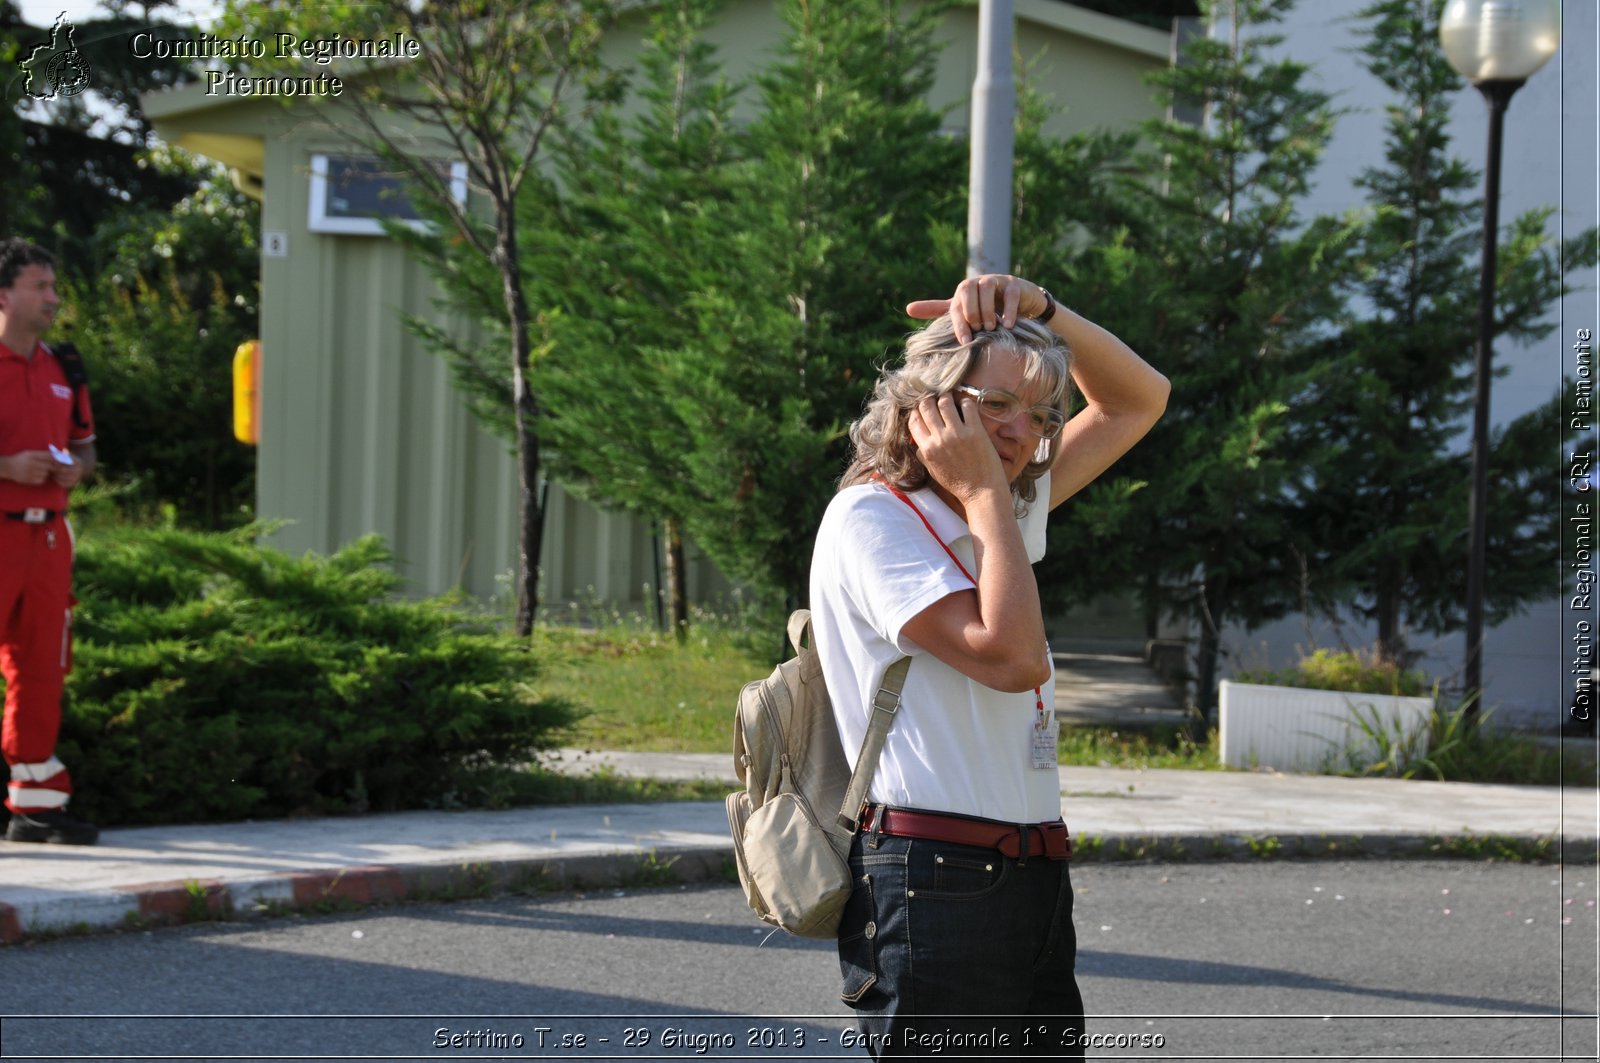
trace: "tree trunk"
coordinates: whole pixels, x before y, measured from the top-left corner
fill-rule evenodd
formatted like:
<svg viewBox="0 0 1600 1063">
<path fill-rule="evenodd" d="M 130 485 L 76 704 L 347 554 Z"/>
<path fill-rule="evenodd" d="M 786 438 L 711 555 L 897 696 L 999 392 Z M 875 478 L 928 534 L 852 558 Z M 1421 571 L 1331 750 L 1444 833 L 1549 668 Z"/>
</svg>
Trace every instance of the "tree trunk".
<svg viewBox="0 0 1600 1063">
<path fill-rule="evenodd" d="M 204 487 L 205 507 L 204 517 L 207 529 L 216 529 L 220 527 L 220 514 L 221 508 L 216 480 L 216 467 L 217 459 L 215 450 L 208 448 L 205 459 Z"/>
<path fill-rule="evenodd" d="M 676 517 L 667 517 L 663 523 L 663 533 L 665 542 L 667 590 L 672 631 L 679 642 L 686 639 L 689 624 L 685 580 L 685 568 L 684 551 L 680 525 Z"/>
<path fill-rule="evenodd" d="M 538 499 L 540 456 L 537 404 L 530 379 L 530 314 L 522 288 L 512 204 L 504 204 L 496 250 L 512 344 L 515 431 L 518 459 L 519 515 L 517 603 L 515 621 L 515 633 L 523 638 L 531 634 L 537 602 L 538 568 L 542 544 L 542 509 Z"/>
<path fill-rule="evenodd" d="M 1377 650 L 1381 662 L 1402 666 L 1406 648 L 1400 624 L 1401 601 L 1397 586 L 1399 580 L 1386 573 L 1380 577 L 1376 598 L 1376 617 L 1378 629 L 1378 641 Z"/>
<path fill-rule="evenodd" d="M 1201 626 L 1197 654 L 1198 674 L 1196 692 L 1196 699 L 1203 731 L 1216 724 L 1216 692 L 1218 681 L 1218 663 L 1220 652 L 1220 626 L 1226 607 L 1226 587 L 1227 579 L 1225 575 L 1212 580 L 1208 577 L 1202 582 L 1201 597 Z"/>
<path fill-rule="evenodd" d="M 1202 624 L 1197 651 L 1198 677 L 1196 687 L 1196 700 L 1202 732 L 1216 724 L 1215 693 L 1219 645 L 1217 635 L 1208 624 Z"/>
<path fill-rule="evenodd" d="M 1154 640 L 1159 638 L 1160 624 L 1160 608 L 1158 579 L 1154 571 L 1150 570 L 1145 573 L 1142 601 L 1146 640 Z"/>
</svg>

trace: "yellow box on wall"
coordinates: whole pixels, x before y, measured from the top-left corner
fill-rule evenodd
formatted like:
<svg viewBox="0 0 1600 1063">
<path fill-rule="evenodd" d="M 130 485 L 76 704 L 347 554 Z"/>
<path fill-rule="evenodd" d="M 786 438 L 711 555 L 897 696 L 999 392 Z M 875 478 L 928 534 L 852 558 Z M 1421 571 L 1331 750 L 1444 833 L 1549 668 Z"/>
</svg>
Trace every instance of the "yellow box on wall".
<svg viewBox="0 0 1600 1063">
<path fill-rule="evenodd" d="M 232 365 L 233 381 L 233 429 L 236 439 L 246 444 L 255 445 L 259 443 L 259 422 L 260 341 L 250 340 L 239 345 L 234 356 Z"/>
</svg>

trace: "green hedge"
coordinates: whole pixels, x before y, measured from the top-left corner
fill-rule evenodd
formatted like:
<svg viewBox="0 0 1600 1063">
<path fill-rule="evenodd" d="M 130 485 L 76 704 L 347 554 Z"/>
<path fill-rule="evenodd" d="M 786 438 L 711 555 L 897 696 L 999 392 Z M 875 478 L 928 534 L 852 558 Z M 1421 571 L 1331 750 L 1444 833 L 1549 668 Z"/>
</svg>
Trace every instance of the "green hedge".
<svg viewBox="0 0 1600 1063">
<path fill-rule="evenodd" d="M 121 528 L 85 536 L 78 546 L 75 669 L 70 677 L 59 754 L 75 775 L 74 811 L 103 824 L 147 824 L 483 804 L 474 783 L 548 745 L 575 716 L 569 704 L 539 697 L 529 685 L 536 666 L 527 644 L 449 603 L 399 600 L 391 555 L 377 537 L 366 538 L 330 557 L 293 558 L 252 541 L 259 529 L 217 534 Z"/>
<path fill-rule="evenodd" d="M 1318 649 L 1309 656 L 1305 656 L 1293 667 L 1280 670 L 1261 669 L 1239 672 L 1236 677 L 1239 682 L 1371 694 L 1392 694 L 1406 696 L 1424 696 L 1431 693 L 1431 684 L 1423 672 L 1403 669 L 1397 664 L 1379 659 L 1375 653 Z"/>
</svg>

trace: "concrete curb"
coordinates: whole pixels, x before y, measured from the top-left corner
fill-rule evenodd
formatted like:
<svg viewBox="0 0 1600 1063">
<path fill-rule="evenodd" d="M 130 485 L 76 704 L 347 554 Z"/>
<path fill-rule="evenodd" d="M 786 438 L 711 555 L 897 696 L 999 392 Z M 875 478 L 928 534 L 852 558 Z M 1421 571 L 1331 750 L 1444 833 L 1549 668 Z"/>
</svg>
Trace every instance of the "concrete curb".
<svg viewBox="0 0 1600 1063">
<path fill-rule="evenodd" d="M 408 902 L 433 902 L 494 896 L 598 888 L 637 887 L 715 880 L 731 874 L 732 846 L 725 847 L 639 849 L 612 853 L 482 861 L 323 869 L 240 880 L 196 879 L 146 884 L 125 889 L 90 893 L 59 891 L 23 906 L 0 903 L 0 943 L 14 944 L 36 937 L 151 928 L 161 926 L 355 910 Z"/>
<path fill-rule="evenodd" d="M 1134 861 L 1209 862 L 1269 859 L 1423 859 L 1512 860 L 1574 864 L 1600 863 L 1600 837 L 1492 834 L 1372 833 L 1335 832 L 1331 833 L 1231 834 L 1086 835 L 1074 837 L 1074 861 L 1081 863 Z"/>
<path fill-rule="evenodd" d="M 408 902 L 432 902 L 594 888 L 633 888 L 734 879 L 731 842 L 726 846 L 654 846 L 578 855 L 320 869 L 238 880 L 190 879 L 88 893 L 57 891 L 22 907 L 0 902 L 0 943 L 15 944 L 36 938 L 145 929 L 164 926 L 358 910 Z M 1146 834 L 1118 833 L 1074 837 L 1074 863 L 1143 862 L 1206 862 L 1272 859 L 1507 859 L 1587 864 L 1600 862 L 1600 838 L 1481 834 Z"/>
</svg>

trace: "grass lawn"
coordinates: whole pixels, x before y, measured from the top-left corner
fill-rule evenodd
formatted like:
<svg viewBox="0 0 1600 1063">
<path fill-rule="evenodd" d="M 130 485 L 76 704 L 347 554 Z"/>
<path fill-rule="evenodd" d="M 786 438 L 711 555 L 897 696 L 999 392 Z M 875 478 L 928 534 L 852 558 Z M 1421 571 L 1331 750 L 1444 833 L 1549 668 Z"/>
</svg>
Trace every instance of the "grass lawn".
<svg viewBox="0 0 1600 1063">
<path fill-rule="evenodd" d="M 1150 730 L 1111 729 L 1099 727 L 1075 727 L 1063 725 L 1058 745 L 1060 763 L 1068 765 L 1147 769 L 1222 770 L 1215 728 L 1210 732 L 1206 745 L 1199 746 L 1177 728 L 1163 726 Z"/>
<path fill-rule="evenodd" d="M 566 740 L 570 745 L 598 749 L 673 752 L 731 752 L 734 705 L 741 686 L 772 671 L 777 642 L 764 654 L 755 649 L 748 636 L 711 625 L 693 629 L 682 646 L 667 635 L 631 624 L 592 630 L 552 626 L 536 628 L 533 646 L 544 668 L 536 683 L 541 692 L 564 697 L 587 713 Z"/>
</svg>

